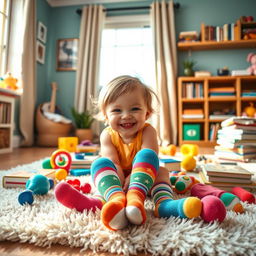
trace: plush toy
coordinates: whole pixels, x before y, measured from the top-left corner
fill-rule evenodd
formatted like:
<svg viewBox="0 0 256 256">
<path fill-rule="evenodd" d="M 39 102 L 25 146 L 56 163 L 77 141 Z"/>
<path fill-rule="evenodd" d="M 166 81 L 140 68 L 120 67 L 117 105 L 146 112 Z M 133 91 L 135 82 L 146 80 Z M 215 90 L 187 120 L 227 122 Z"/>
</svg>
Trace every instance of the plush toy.
<svg viewBox="0 0 256 256">
<path fill-rule="evenodd" d="M 26 183 L 26 190 L 20 193 L 18 197 L 18 201 L 21 205 L 28 204 L 32 204 L 34 200 L 34 195 L 44 195 L 48 193 L 49 189 L 53 188 L 54 184 L 53 180 L 46 177 L 46 176 L 39 174 L 37 174 L 28 179 L 28 180 Z"/>
<path fill-rule="evenodd" d="M 256 75 L 256 54 L 254 53 L 249 53 L 247 57 L 247 62 L 250 62 L 251 64 L 252 65 L 248 68 L 247 69 L 248 72 L 249 70 L 250 74 L 255 75 Z"/>
<path fill-rule="evenodd" d="M 1 88 L 13 90 L 17 90 L 18 88 L 17 84 L 18 80 L 11 75 L 11 73 L 7 73 L 4 78 L 1 79 L 0 86 Z"/>
<path fill-rule="evenodd" d="M 190 190 L 193 185 L 200 182 L 193 176 L 181 175 L 179 176 L 171 176 L 170 179 L 171 184 L 174 186 L 174 191 L 179 194 L 181 194 L 185 193 Z"/>
</svg>

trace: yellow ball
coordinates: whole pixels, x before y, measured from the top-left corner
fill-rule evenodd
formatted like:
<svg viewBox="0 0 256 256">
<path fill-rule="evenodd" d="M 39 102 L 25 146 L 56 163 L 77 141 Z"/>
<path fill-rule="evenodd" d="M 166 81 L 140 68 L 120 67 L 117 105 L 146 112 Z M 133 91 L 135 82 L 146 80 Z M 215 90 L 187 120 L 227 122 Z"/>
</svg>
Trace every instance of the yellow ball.
<svg viewBox="0 0 256 256">
<path fill-rule="evenodd" d="M 55 178 L 60 181 L 61 180 L 65 179 L 67 176 L 67 171 L 64 169 L 57 169 L 55 173 Z"/>
<path fill-rule="evenodd" d="M 180 152 L 184 155 L 188 155 L 197 156 L 199 152 L 199 147 L 195 144 L 183 144 L 182 146 L 181 144 Z"/>
<path fill-rule="evenodd" d="M 196 165 L 196 159 L 192 156 L 194 155 L 186 155 L 181 162 L 181 166 L 184 170 L 189 171 L 193 171 L 195 169 Z"/>
</svg>

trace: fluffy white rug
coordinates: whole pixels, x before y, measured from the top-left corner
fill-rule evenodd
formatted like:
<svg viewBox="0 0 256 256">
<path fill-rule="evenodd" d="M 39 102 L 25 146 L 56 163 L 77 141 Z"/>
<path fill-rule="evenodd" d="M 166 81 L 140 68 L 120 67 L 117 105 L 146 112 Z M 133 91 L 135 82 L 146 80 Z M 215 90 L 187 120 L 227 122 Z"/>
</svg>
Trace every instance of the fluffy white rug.
<svg viewBox="0 0 256 256">
<path fill-rule="evenodd" d="M 81 247 L 81 250 L 85 250 L 90 249 L 95 252 L 107 252 L 127 255 L 136 254 L 139 252 L 143 252 L 154 255 L 236 255 L 256 255 L 256 205 L 243 204 L 246 210 L 246 213 L 239 215 L 229 211 L 226 218 L 222 224 L 216 222 L 211 224 L 205 223 L 199 219 L 190 220 L 175 218 L 163 219 L 155 218 L 152 213 L 153 206 L 151 201 L 147 200 L 146 204 L 147 212 L 147 220 L 145 224 L 141 226 L 130 226 L 122 231 L 116 232 L 109 231 L 101 224 L 99 211 L 94 214 L 90 212 L 79 213 L 74 210 L 66 209 L 56 201 L 52 190 L 46 196 L 37 196 L 33 205 L 22 206 L 18 204 L 17 197 L 21 189 L 5 189 L 1 187 L 0 192 L 1 197 L 0 202 L 0 241 L 9 240 L 9 241 L 26 242 L 32 243 L 39 246 L 50 246 L 54 244 L 68 245 L 72 247 Z M 28 165 L 20 166 L 7 171 L 0 171 L 1 180 L 4 174 L 16 171 L 19 169 L 41 168 L 41 160 Z M 80 178 L 84 181 L 89 181 L 89 176 Z"/>
</svg>

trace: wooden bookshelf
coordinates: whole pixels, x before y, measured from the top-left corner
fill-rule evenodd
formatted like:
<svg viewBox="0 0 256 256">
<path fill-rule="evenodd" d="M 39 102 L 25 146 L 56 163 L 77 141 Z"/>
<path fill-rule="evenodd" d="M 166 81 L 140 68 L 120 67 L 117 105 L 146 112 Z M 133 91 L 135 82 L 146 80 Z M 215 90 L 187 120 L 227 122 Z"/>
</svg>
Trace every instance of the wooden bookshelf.
<svg viewBox="0 0 256 256">
<path fill-rule="evenodd" d="M 3 153 L 12 152 L 13 147 L 12 144 L 13 139 L 14 121 L 14 115 L 15 99 L 18 95 L 14 93 L 9 93 L 9 91 L 7 90 L 1 89 L 0 92 L 0 153 Z"/>
<path fill-rule="evenodd" d="M 230 112 L 229 114 L 238 116 L 242 115 L 244 108 L 248 106 L 250 102 L 253 102 L 256 108 L 256 96 L 243 97 L 242 93 L 246 90 L 256 90 L 256 76 L 241 76 L 237 77 L 229 76 L 213 76 L 211 77 L 178 77 L 178 110 L 179 118 L 178 122 L 179 140 L 179 145 L 186 143 L 195 143 L 201 146 L 212 146 L 216 145 L 216 139 L 212 140 L 209 137 L 211 128 L 213 124 L 218 125 L 224 120 L 228 118 L 228 116 L 219 116 L 213 113 L 218 111 L 220 112 L 226 109 Z M 200 140 L 194 141 L 183 140 L 183 124 L 200 124 Z M 234 91 L 234 96 L 211 96 L 209 90 L 212 88 L 221 88 L 223 87 L 227 87 Z M 183 118 L 184 109 L 202 109 L 203 113 L 203 118 Z M 199 84 L 202 91 L 191 96 L 191 93 L 186 88 L 188 84 L 192 85 Z M 192 87 L 192 91 L 196 86 Z"/>
<path fill-rule="evenodd" d="M 256 48 L 256 39 L 251 39 L 246 35 L 245 35 L 243 31 L 247 28 L 256 28 L 256 22 L 242 22 L 239 20 L 237 20 L 234 27 L 234 40 L 219 41 L 209 40 L 206 39 L 206 26 L 203 22 L 201 25 L 201 39 L 200 41 L 190 42 L 178 42 L 178 50 L 182 51 L 193 50 L 197 51 L 204 50 L 216 50 L 216 49 L 220 50 L 235 49 L 252 48 Z"/>
</svg>

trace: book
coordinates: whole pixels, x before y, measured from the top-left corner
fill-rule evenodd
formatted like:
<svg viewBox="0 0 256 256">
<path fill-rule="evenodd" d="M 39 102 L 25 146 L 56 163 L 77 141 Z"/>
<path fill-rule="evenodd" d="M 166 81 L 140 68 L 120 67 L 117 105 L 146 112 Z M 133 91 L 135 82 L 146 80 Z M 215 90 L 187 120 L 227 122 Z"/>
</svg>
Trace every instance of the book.
<svg viewBox="0 0 256 256">
<path fill-rule="evenodd" d="M 231 76 L 244 76 L 248 75 L 248 76 L 252 74 L 248 71 L 246 70 L 232 70 L 231 72 Z"/>
<path fill-rule="evenodd" d="M 202 171 L 208 176 L 218 176 L 223 177 L 242 178 L 246 178 L 251 179 L 252 175 L 253 174 L 249 171 L 238 165 L 229 165 L 213 164 L 209 164 L 202 165 Z"/>
<path fill-rule="evenodd" d="M 166 168 L 170 171 L 176 171 L 181 169 L 181 161 L 179 159 L 167 157 L 161 157 L 159 158 L 160 166 L 162 166 Z"/>
<path fill-rule="evenodd" d="M 209 182 L 215 182 L 228 183 L 245 184 L 251 184 L 252 182 L 252 180 L 250 179 L 232 178 L 228 177 L 212 176 L 209 176 L 203 172 L 202 171 L 202 175 L 204 175 L 205 179 Z"/>
<path fill-rule="evenodd" d="M 234 148 L 241 145 L 252 145 L 252 146 L 256 144 L 256 140 L 235 140 L 231 141 L 224 139 L 218 139 L 217 142 L 217 144 L 219 144 L 223 146 L 224 147 L 230 148 Z"/>
<path fill-rule="evenodd" d="M 256 129 L 256 118 L 255 118 L 244 116 L 236 117 L 238 116 L 234 116 L 232 117 L 227 119 L 222 122 L 221 125 L 223 127 L 227 127 L 233 125 L 240 125 L 245 127 L 243 128 L 255 127 Z"/>
<path fill-rule="evenodd" d="M 203 172 L 200 171 L 199 174 L 199 178 L 202 183 L 207 185 L 211 185 L 212 186 L 223 190 L 226 191 L 230 192 L 231 191 L 233 187 L 241 187 L 249 191 L 254 191 L 256 188 L 256 183 L 252 181 L 252 182 L 248 184 L 242 183 L 236 183 L 218 182 L 212 182 L 208 181 L 203 173 Z"/>
<path fill-rule="evenodd" d="M 256 159 L 256 153 L 249 153 L 241 154 L 233 152 L 217 151 L 215 151 L 214 154 L 217 158 L 227 160 L 239 161 L 243 162 L 247 162 L 253 159 Z"/>
<path fill-rule="evenodd" d="M 71 166 L 79 165 L 90 166 L 92 162 L 98 158 L 100 156 L 98 155 L 85 155 L 81 154 L 71 153 L 71 157 L 72 161 Z M 79 158 L 78 156 L 79 154 Z"/>
<path fill-rule="evenodd" d="M 211 76 L 211 72 L 210 71 L 206 71 L 202 70 L 203 71 L 195 71 L 194 76 L 197 77 L 207 77 Z"/>
<path fill-rule="evenodd" d="M 3 187 L 6 188 L 16 188 L 18 187 L 25 188 L 27 180 L 34 175 L 39 174 L 41 174 L 49 178 L 55 179 L 55 169 L 42 169 L 38 170 L 22 170 L 3 176 L 2 181 Z"/>
</svg>

